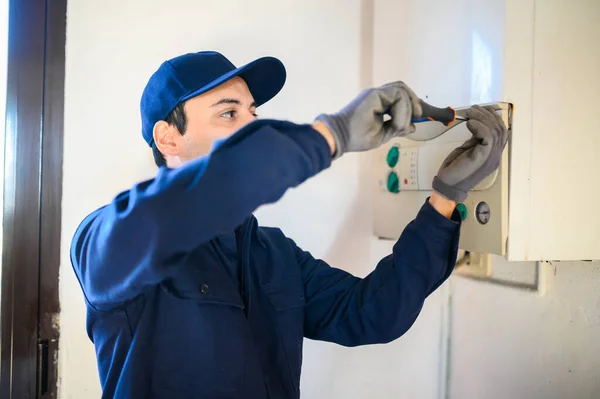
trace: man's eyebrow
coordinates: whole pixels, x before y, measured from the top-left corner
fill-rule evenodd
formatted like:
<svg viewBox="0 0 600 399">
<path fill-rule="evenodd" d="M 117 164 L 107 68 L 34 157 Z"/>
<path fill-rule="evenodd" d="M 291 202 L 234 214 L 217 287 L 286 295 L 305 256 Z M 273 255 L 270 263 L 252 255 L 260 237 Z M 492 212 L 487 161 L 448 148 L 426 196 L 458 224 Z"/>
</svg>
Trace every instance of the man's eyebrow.
<svg viewBox="0 0 600 399">
<path fill-rule="evenodd" d="M 242 105 L 241 101 L 237 99 L 233 98 L 223 98 L 212 105 L 211 107 L 213 107 L 224 104 L 231 104 Z M 250 108 L 256 108 L 257 106 L 256 102 L 253 102 L 250 106 Z"/>
<path fill-rule="evenodd" d="M 224 98 L 220 100 L 212 105 L 211 107 L 213 107 L 224 104 L 234 104 L 241 105 L 241 101 L 237 99 L 231 98 Z"/>
</svg>

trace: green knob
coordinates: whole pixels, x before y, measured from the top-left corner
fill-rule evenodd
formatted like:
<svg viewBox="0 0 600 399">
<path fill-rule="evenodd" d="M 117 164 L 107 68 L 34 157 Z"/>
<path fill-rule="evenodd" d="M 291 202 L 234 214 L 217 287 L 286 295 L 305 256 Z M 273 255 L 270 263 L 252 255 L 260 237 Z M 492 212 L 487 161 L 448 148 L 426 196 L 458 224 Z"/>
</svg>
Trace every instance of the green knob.
<svg viewBox="0 0 600 399">
<path fill-rule="evenodd" d="M 388 191 L 394 193 L 398 193 L 399 191 L 399 182 L 397 174 L 395 172 L 391 172 L 388 176 L 387 183 L 387 187 Z"/>
<path fill-rule="evenodd" d="M 392 146 L 388 152 L 387 157 L 387 163 L 391 168 L 395 167 L 398 162 L 399 156 L 399 150 L 397 146 Z"/>
<path fill-rule="evenodd" d="M 467 218 L 467 207 L 462 203 L 458 203 L 456 208 L 460 215 L 460 216 L 463 221 Z"/>
</svg>

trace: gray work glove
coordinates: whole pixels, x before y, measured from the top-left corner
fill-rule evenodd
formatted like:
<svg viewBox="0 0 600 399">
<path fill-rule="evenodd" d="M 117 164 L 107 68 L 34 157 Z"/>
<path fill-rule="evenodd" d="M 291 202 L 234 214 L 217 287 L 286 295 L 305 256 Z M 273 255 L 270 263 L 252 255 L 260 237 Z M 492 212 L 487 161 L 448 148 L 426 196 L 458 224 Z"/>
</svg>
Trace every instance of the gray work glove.
<svg viewBox="0 0 600 399">
<path fill-rule="evenodd" d="M 356 98 L 338 113 L 318 115 L 317 119 L 325 123 L 330 130 L 336 142 L 336 151 L 333 157 L 337 158 L 347 152 L 357 152 L 370 150 L 378 147 L 395 137 L 402 137 L 414 132 L 415 128 L 411 121 L 412 117 L 420 117 L 422 112 L 419 99 L 410 88 L 402 82 L 393 82 L 380 87 L 365 90 Z M 388 114 L 392 119 L 384 121 L 384 114 Z"/>
<path fill-rule="evenodd" d="M 499 115 L 490 107 L 474 106 L 467 111 L 466 116 L 469 120 L 467 126 L 473 137 L 454 150 L 444 161 L 433 181 L 433 189 L 448 199 L 458 202 L 464 201 L 467 197 L 467 193 L 497 169 L 500 165 L 503 150 L 508 142 L 508 132 L 504 123 Z"/>
</svg>

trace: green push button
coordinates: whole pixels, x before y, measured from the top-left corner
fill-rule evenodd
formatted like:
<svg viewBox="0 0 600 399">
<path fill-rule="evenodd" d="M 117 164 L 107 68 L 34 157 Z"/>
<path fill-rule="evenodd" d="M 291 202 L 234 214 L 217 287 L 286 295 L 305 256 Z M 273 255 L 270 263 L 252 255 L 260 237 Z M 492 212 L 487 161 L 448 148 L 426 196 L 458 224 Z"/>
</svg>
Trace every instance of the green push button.
<svg viewBox="0 0 600 399">
<path fill-rule="evenodd" d="M 459 213 L 462 220 L 464 221 L 467 217 L 467 207 L 462 203 L 458 203 L 457 205 L 457 209 Z"/>
<path fill-rule="evenodd" d="M 398 193 L 399 191 L 399 180 L 397 175 L 395 172 L 391 172 L 388 176 L 387 183 L 387 187 L 388 191 L 394 193 Z"/>
<path fill-rule="evenodd" d="M 391 168 L 395 167 L 398 162 L 399 156 L 399 151 L 398 147 L 394 146 L 392 146 L 388 152 L 387 157 L 387 163 Z"/>
</svg>

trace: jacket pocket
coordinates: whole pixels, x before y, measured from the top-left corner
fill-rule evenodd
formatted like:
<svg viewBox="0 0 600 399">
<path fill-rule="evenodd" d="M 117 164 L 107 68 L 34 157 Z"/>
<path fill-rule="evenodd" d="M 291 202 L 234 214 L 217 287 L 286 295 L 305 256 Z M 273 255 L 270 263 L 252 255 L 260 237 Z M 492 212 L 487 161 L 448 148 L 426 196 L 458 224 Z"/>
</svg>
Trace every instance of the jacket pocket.
<svg viewBox="0 0 600 399">
<path fill-rule="evenodd" d="M 252 339 L 243 310 L 243 303 L 240 296 L 226 276 L 207 272 L 197 273 L 188 269 L 185 273 L 178 274 L 160 284 L 162 292 L 157 301 L 157 305 L 164 309 L 159 320 L 154 321 L 158 325 L 164 326 L 172 332 L 168 334 L 157 334 L 153 336 L 154 363 L 152 379 L 153 389 L 175 392 L 170 397 L 232 398 L 243 397 L 245 372 L 247 366 L 249 350 L 252 346 Z"/>
<path fill-rule="evenodd" d="M 289 281 L 274 283 L 263 285 L 263 291 L 268 298 L 272 308 L 271 312 L 282 344 L 289 369 L 291 380 L 295 391 L 299 392 L 299 387 L 302 361 L 304 306 L 305 302 L 303 286 L 301 280 L 291 280 Z"/>
<path fill-rule="evenodd" d="M 245 308 L 241 296 L 229 278 L 222 273 L 208 272 L 198 272 L 194 273 L 188 272 L 182 272 L 162 283 L 163 288 L 170 294 L 180 299 L 185 299 L 194 301 L 203 304 L 227 305 L 241 308 Z"/>
</svg>

